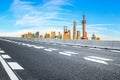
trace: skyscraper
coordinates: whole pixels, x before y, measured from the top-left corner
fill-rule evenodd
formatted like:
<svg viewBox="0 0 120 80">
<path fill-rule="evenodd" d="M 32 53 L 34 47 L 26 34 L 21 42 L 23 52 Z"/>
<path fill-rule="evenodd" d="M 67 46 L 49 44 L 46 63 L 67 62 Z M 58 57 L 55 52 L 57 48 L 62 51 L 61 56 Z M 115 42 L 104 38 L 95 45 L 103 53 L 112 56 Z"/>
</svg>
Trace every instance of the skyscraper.
<svg viewBox="0 0 120 80">
<path fill-rule="evenodd" d="M 76 39 L 76 21 L 72 22 L 74 23 L 73 30 L 73 39 Z"/>
<path fill-rule="evenodd" d="M 48 33 L 47 32 L 44 36 L 44 38 L 50 38 L 50 34 Z"/>
<path fill-rule="evenodd" d="M 58 39 L 62 39 L 62 35 L 59 31 L 58 34 Z"/>
<path fill-rule="evenodd" d="M 36 32 L 35 34 L 35 38 L 39 38 L 39 32 Z"/>
<path fill-rule="evenodd" d="M 67 33 L 68 29 L 67 26 L 64 26 L 64 34 Z"/>
<path fill-rule="evenodd" d="M 71 33 L 70 28 L 68 31 L 67 26 L 64 26 L 64 30 L 63 39 L 71 39 Z"/>
<path fill-rule="evenodd" d="M 77 39 L 80 40 L 80 31 L 77 31 Z"/>
<path fill-rule="evenodd" d="M 69 28 L 68 33 L 68 39 L 71 39 L 71 32 Z"/>
<path fill-rule="evenodd" d="M 43 35 L 40 35 L 41 40 L 43 37 Z"/>
<path fill-rule="evenodd" d="M 82 39 L 84 40 L 88 39 L 87 38 L 86 25 L 85 14 L 83 14 L 83 18 L 82 22 L 83 28 L 82 27 L 83 31 L 83 34 Z"/>
<path fill-rule="evenodd" d="M 54 38 L 56 34 L 55 31 L 53 32 L 51 32 L 51 39 L 55 39 Z"/>
</svg>

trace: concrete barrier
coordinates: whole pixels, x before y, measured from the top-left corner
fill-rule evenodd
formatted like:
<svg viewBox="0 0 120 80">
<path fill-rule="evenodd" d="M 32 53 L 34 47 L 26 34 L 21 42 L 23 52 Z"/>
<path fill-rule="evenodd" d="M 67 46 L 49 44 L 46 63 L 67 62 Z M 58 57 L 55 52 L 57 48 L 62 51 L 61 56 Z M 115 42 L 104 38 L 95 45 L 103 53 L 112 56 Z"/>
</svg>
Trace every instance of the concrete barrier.
<svg viewBox="0 0 120 80">
<path fill-rule="evenodd" d="M 83 46 L 90 47 L 102 48 L 111 49 L 115 49 L 120 50 L 120 41 L 109 41 L 99 40 L 101 41 L 93 40 L 71 40 L 57 39 L 42 39 L 28 38 L 30 39 L 26 38 L 22 38 L 8 37 L 2 37 L 2 39 L 16 40 L 25 41 L 29 41 L 27 40 L 34 42 L 34 41 L 38 41 L 39 43 L 39 41 L 46 42 L 57 43 L 71 45 Z"/>
</svg>

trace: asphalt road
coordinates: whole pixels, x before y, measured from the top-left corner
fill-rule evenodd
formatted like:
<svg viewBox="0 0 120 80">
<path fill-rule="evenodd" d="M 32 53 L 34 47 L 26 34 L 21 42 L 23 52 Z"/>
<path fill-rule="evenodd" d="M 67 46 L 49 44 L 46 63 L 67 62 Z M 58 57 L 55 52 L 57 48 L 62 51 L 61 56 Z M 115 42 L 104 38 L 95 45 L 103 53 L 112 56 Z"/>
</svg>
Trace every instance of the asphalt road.
<svg viewBox="0 0 120 80">
<path fill-rule="evenodd" d="M 8 40 L 7 38 L 5 39 L 0 39 L 0 77 L 1 79 L 0 80 L 32 80 L 120 80 L 120 51 L 115 50 L 111 50 L 95 48 L 86 47 L 76 46 L 75 45 L 71 46 L 66 44 L 59 43 L 45 42 L 41 41 L 25 40 L 16 40 L 12 39 Z"/>
</svg>

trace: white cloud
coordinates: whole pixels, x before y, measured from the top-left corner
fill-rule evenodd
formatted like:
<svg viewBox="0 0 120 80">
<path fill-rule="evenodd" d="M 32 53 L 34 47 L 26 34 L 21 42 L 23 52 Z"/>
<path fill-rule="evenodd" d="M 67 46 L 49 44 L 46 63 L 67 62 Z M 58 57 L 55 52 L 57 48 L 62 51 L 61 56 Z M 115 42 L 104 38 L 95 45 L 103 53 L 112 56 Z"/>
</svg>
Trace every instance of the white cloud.
<svg viewBox="0 0 120 80">
<path fill-rule="evenodd" d="M 61 12 L 64 11 L 65 13 L 65 11 L 62 7 L 62 6 L 67 5 L 71 5 L 68 0 L 53 0 L 45 1 L 47 2 L 42 5 L 38 5 L 34 6 L 31 4 L 33 4 L 32 2 L 28 2 L 17 0 L 15 0 L 12 6 L 11 7 L 11 11 L 13 11 L 15 16 L 18 18 L 16 22 L 16 26 L 27 26 L 31 27 L 39 25 L 44 25 L 59 24 L 67 22 L 65 23 L 68 24 L 70 23 L 67 21 L 71 21 L 70 20 L 63 18 L 65 17 L 59 17 L 64 14 Z"/>
</svg>

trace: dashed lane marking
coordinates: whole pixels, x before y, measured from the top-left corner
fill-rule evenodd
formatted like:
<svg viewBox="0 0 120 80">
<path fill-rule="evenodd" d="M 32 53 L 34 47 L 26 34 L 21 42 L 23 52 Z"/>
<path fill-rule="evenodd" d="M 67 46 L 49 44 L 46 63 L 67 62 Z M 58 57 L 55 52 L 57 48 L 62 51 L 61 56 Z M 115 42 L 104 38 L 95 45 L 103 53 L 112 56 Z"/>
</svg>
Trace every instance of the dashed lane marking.
<svg viewBox="0 0 120 80">
<path fill-rule="evenodd" d="M 71 54 L 63 52 L 59 52 L 59 54 L 66 55 L 67 56 L 71 56 Z"/>
<path fill-rule="evenodd" d="M 59 49 L 51 48 L 47 48 L 51 50 L 57 51 Z"/>
<path fill-rule="evenodd" d="M 8 55 L 3 55 L 1 56 L 5 59 L 9 59 L 12 58 Z"/>
<path fill-rule="evenodd" d="M 110 50 L 113 52 L 115 52 L 120 53 L 120 51 L 114 50 Z"/>
<path fill-rule="evenodd" d="M 0 53 L 6 53 L 2 50 L 0 50 Z"/>
<path fill-rule="evenodd" d="M 59 54 L 61 54 L 65 55 L 70 56 L 78 54 L 78 53 L 67 51 L 62 51 L 64 52 L 59 52 Z"/>
<path fill-rule="evenodd" d="M 39 49 L 43 49 L 45 47 L 41 46 L 34 46 L 34 48 Z"/>
<path fill-rule="evenodd" d="M 21 44 L 25 46 L 29 44 L 23 43 Z"/>
<path fill-rule="evenodd" d="M 26 46 L 31 47 L 35 47 L 37 45 L 31 45 L 29 44 Z"/>
<path fill-rule="evenodd" d="M 104 64 L 108 65 L 109 64 L 105 61 L 114 61 L 112 59 L 102 58 L 103 57 L 92 56 L 88 56 L 83 58 L 86 60 L 87 60 L 95 62 Z"/>
<path fill-rule="evenodd" d="M 8 63 L 13 70 L 23 70 L 25 69 L 16 62 L 8 62 Z"/>
<path fill-rule="evenodd" d="M 43 49 L 46 51 L 52 52 L 52 50 L 48 49 Z"/>
<path fill-rule="evenodd" d="M 11 80 L 19 80 L 17 76 L 16 75 L 8 65 L 2 57 L 0 55 L 0 61 L 4 68 Z"/>
<path fill-rule="evenodd" d="M 100 60 L 109 61 L 114 61 L 111 59 L 103 58 L 94 56 L 90 56 L 88 57 Z"/>
<path fill-rule="evenodd" d="M 77 53 L 68 51 L 64 51 L 65 53 L 72 54 L 79 54 Z"/>
<path fill-rule="evenodd" d="M 84 57 L 85 60 L 91 61 L 99 63 L 106 64 L 107 66 L 108 63 L 104 61 L 91 58 L 87 57 Z"/>
</svg>

